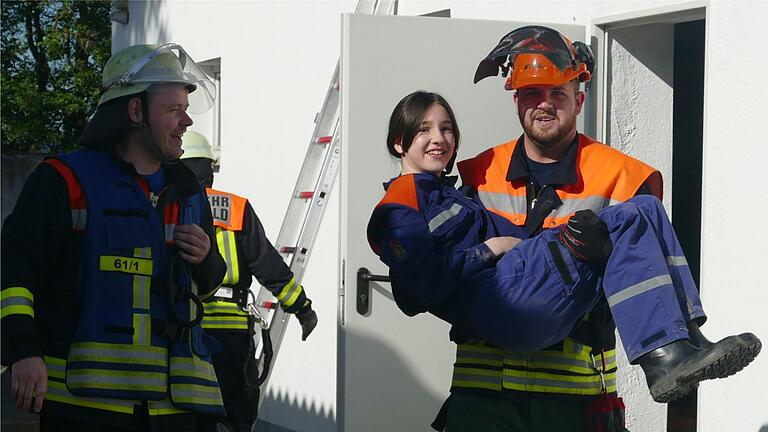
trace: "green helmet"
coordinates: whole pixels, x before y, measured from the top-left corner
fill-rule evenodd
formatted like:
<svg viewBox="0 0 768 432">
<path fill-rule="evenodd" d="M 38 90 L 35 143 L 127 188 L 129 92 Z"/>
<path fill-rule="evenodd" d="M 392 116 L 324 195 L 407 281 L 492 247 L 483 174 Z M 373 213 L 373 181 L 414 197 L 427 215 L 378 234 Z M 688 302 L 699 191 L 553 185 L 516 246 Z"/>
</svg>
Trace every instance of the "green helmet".
<svg viewBox="0 0 768 432">
<path fill-rule="evenodd" d="M 211 146 L 205 136 L 197 132 L 191 131 L 184 132 L 182 139 L 182 149 L 184 152 L 180 159 L 201 158 L 206 158 L 215 161 L 216 159 Z"/>
<path fill-rule="evenodd" d="M 180 45 L 170 43 L 162 45 L 134 45 L 126 48 L 114 54 L 104 66 L 102 85 L 102 92 L 99 102 L 99 106 L 113 99 L 146 91 L 155 84 L 178 83 L 186 86 L 190 94 L 190 112 L 201 113 L 208 111 L 213 104 L 216 94 L 216 89 L 212 81 L 201 68 L 197 65 Z"/>
</svg>

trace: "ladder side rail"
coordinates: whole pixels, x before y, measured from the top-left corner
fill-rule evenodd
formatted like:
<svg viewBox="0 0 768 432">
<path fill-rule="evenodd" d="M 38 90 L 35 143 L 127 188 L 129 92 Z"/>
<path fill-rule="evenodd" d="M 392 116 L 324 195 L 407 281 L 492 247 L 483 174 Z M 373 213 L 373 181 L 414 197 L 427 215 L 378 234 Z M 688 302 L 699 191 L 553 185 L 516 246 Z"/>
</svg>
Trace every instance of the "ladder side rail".
<svg viewBox="0 0 768 432">
<path fill-rule="evenodd" d="M 293 257 L 290 267 L 297 282 L 300 283 L 309 257 L 309 253 L 314 245 L 319 226 L 322 220 L 332 188 L 338 172 L 340 151 L 340 129 L 337 121 L 337 127 L 333 137 L 329 151 L 323 166 L 325 174 L 321 179 L 324 192 L 324 197 L 316 196 L 313 200 L 313 206 L 307 219 L 307 223 L 302 231 L 301 241 L 298 245 L 307 251 L 306 256 L 297 250 Z M 289 314 L 278 308 L 274 310 L 272 323 L 270 327 L 270 335 L 273 345 L 273 360 L 277 357 L 287 326 Z M 273 368 L 270 369 L 262 386 L 263 390 L 269 384 Z M 260 400 L 265 396 L 266 391 L 260 393 Z"/>
</svg>

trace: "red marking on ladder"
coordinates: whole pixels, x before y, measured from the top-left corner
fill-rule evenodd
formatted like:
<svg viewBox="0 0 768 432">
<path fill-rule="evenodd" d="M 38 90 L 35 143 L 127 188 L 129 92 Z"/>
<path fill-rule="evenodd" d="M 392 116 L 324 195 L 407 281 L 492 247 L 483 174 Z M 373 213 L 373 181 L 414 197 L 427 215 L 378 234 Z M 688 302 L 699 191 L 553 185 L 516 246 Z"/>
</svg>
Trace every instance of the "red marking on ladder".
<svg viewBox="0 0 768 432">
<path fill-rule="evenodd" d="M 307 191 L 303 192 L 299 192 L 298 194 L 298 198 L 308 199 L 313 197 L 314 193 L 313 191 Z"/>
<path fill-rule="evenodd" d="M 284 246 L 279 248 L 279 252 L 282 253 L 294 253 L 296 249 L 296 247 L 286 246 Z"/>
<path fill-rule="evenodd" d="M 267 309 L 275 309 L 277 305 L 277 303 L 276 302 L 268 301 L 264 301 L 261 303 L 261 307 Z"/>
<path fill-rule="evenodd" d="M 317 143 L 323 144 L 331 142 L 332 138 L 332 136 L 326 136 L 322 137 L 318 137 L 317 139 Z"/>
</svg>

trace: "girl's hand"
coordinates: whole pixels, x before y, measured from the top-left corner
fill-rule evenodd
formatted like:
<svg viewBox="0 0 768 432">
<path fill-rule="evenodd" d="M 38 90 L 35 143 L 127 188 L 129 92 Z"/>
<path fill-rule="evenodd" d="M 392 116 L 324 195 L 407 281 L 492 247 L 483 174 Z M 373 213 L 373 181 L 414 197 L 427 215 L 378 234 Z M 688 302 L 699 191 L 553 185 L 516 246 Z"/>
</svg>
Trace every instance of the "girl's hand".
<svg viewBox="0 0 768 432">
<path fill-rule="evenodd" d="M 499 257 L 519 244 L 522 240 L 519 238 L 508 236 L 502 237 L 496 237 L 489 239 L 484 242 L 489 248 L 495 257 Z"/>
</svg>

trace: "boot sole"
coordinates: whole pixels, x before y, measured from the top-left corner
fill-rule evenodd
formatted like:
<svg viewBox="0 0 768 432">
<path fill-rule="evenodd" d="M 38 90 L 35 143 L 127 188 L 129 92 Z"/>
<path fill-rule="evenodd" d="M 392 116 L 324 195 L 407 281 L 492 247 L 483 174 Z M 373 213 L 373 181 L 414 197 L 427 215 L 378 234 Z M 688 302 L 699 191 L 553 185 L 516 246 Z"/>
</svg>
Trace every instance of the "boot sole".
<svg viewBox="0 0 768 432">
<path fill-rule="evenodd" d="M 650 389 L 653 399 L 660 403 L 668 403 L 679 399 L 685 396 L 695 389 L 701 381 L 728 377 L 740 371 L 755 359 L 761 349 L 761 342 L 753 335 L 748 333 L 738 336 L 739 344 L 725 351 L 690 373 L 676 377 L 666 379 L 659 382 Z"/>
</svg>

